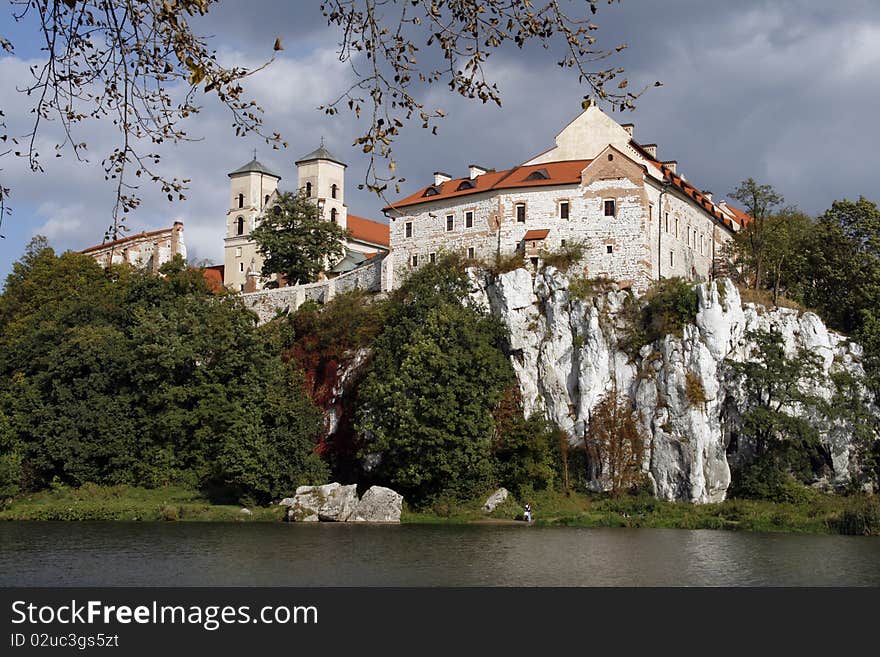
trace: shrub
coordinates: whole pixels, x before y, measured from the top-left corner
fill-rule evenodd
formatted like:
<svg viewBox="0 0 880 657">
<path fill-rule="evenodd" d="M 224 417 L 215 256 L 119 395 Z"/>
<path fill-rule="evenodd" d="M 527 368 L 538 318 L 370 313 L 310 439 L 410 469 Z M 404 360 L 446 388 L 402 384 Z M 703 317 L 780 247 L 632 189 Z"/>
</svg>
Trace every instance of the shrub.
<svg viewBox="0 0 880 657">
<path fill-rule="evenodd" d="M 699 406 L 704 405 L 707 401 L 706 393 L 701 381 L 692 371 L 687 371 L 685 379 L 685 391 L 686 397 L 692 406 Z"/>
<path fill-rule="evenodd" d="M 620 346 L 633 360 L 642 346 L 653 343 L 667 335 L 676 335 L 681 337 L 684 326 L 695 321 L 698 310 L 698 296 L 694 286 L 680 278 L 671 278 L 656 282 L 640 302 L 634 298 L 623 307 L 623 318 L 627 325 L 621 337 Z"/>
<path fill-rule="evenodd" d="M 866 536 L 873 535 L 880 535 L 880 501 L 875 497 L 860 496 L 853 497 L 839 517 L 828 523 L 841 534 Z"/>
<path fill-rule="evenodd" d="M 601 277 L 589 278 L 582 276 L 575 276 L 570 279 L 569 286 L 569 293 L 571 297 L 584 301 L 592 298 L 600 294 L 607 293 L 616 287 L 616 283 L 612 280 L 606 277 Z"/>
<path fill-rule="evenodd" d="M 517 250 L 509 254 L 497 254 L 491 259 L 483 265 L 487 272 L 495 276 L 525 267 L 523 252 Z"/>
<path fill-rule="evenodd" d="M 563 272 L 567 272 L 570 267 L 581 261 L 586 250 L 584 243 L 580 241 L 568 243 L 554 251 L 546 251 L 542 252 L 541 256 L 544 266 L 551 266 Z"/>
</svg>

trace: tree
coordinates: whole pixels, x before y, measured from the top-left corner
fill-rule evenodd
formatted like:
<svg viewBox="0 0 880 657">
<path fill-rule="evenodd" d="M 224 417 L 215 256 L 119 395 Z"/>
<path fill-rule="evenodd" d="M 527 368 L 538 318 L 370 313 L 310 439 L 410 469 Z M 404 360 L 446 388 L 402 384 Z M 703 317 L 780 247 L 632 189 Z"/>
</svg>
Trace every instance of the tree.
<svg viewBox="0 0 880 657">
<path fill-rule="evenodd" d="M 732 247 L 738 264 L 746 273 L 746 278 L 754 289 L 758 289 L 762 283 L 765 273 L 768 243 L 771 236 L 770 219 L 774 209 L 783 203 L 783 198 L 769 185 L 757 183 L 754 179 L 750 178 L 743 182 L 731 193 L 731 197 L 743 203 L 744 209 L 752 219 L 734 238 Z"/>
<path fill-rule="evenodd" d="M 470 286 L 462 266 L 449 258 L 424 266 L 412 275 L 390 301 L 385 328 L 374 343 L 372 361 L 359 389 L 356 427 L 364 441 L 360 457 L 369 476 L 400 491 L 412 505 L 421 505 L 444 494 L 464 500 L 484 491 L 493 481 L 491 447 L 495 427 L 492 412 L 514 380 L 511 366 L 500 346 L 506 335 L 499 322 L 467 301 Z"/>
<path fill-rule="evenodd" d="M 136 180 L 151 179 L 172 198 L 182 199 L 188 180 L 166 177 L 159 168 L 160 154 L 152 146 L 190 139 L 183 122 L 200 112 L 196 91 L 200 88 L 230 110 L 236 135 L 257 133 L 275 148 L 287 146 L 278 132 L 264 132 L 260 106 L 244 97 L 241 81 L 272 62 L 251 69 L 223 66 L 189 21 L 210 11 L 218 0 L 11 0 L 17 22 L 35 14 L 45 57 L 33 70 L 34 81 L 23 91 L 34 99 L 32 131 L 24 135 L 12 135 L 15 146 L 4 152 L 26 157 L 33 171 L 40 171 L 39 137 L 46 121 L 57 119 L 66 135 L 53 151 L 56 156 L 66 149 L 81 161 L 88 150 L 76 128 L 86 120 L 110 121 L 119 134 L 119 143 L 103 160 L 106 178 L 116 184 L 114 221 L 108 232 L 113 239 L 123 230 L 122 215 L 138 206 Z M 436 133 L 436 120 L 445 114 L 441 108 L 427 109 L 417 96 L 433 83 L 444 83 L 463 97 L 501 104 L 500 90 L 483 68 L 490 54 L 509 43 L 521 48 L 532 42 L 559 49 L 559 66 L 573 69 L 590 94 L 622 109 L 631 109 L 641 93 L 630 90 L 621 67 L 596 65 L 627 45 L 597 49 L 593 18 L 600 0 L 584 0 L 581 10 L 553 0 L 538 4 L 493 0 L 477 4 L 438 0 L 428 3 L 403 0 L 325 0 L 319 10 L 339 32 L 339 59 L 351 64 L 356 82 L 322 110 L 334 116 L 344 105 L 359 117 L 364 110 L 370 118 L 366 132 L 354 142 L 371 156 L 365 182 L 371 190 L 382 193 L 390 182 L 398 183 L 390 145 L 406 122 L 416 120 Z M 9 188 L 0 186 L 0 222 L 8 206 Z M 374 165 L 377 155 L 388 160 L 388 174 L 378 175 Z M 14 43 L 0 35 L 0 48 L 14 53 Z M 186 89 L 181 100 L 175 86 L 181 83 Z M 283 50 L 280 38 L 275 39 L 273 51 Z M 432 56 L 442 63 L 431 65 Z"/>
<path fill-rule="evenodd" d="M 616 387 L 603 396 L 591 413 L 588 431 L 584 437 L 588 458 L 605 485 L 615 497 L 637 486 L 643 479 L 642 468 L 645 450 L 645 441 L 628 400 L 618 394 Z"/>
<path fill-rule="evenodd" d="M 345 254 L 344 241 L 350 234 L 337 224 L 321 219 L 318 206 L 301 190 L 296 196 L 289 192 L 282 194 L 251 234 L 264 260 L 261 272 L 264 278 L 281 273 L 289 284 L 301 284 L 315 281 L 318 274 L 337 261 Z"/>
</svg>

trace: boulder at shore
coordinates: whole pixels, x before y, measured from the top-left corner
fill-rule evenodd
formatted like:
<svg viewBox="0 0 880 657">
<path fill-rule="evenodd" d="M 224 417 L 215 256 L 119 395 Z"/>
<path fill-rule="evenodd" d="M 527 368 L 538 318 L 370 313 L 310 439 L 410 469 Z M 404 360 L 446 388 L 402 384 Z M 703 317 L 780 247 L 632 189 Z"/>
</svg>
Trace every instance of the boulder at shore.
<svg viewBox="0 0 880 657">
<path fill-rule="evenodd" d="M 497 490 L 487 499 L 482 508 L 483 512 L 490 513 L 494 511 L 498 505 L 506 501 L 509 495 L 509 491 L 505 488 L 502 487 Z"/>
<path fill-rule="evenodd" d="M 355 508 L 349 520 L 355 522 L 372 522 L 399 523 L 402 509 L 403 496 L 388 488 L 373 485 L 363 496 Z"/>
<path fill-rule="evenodd" d="M 297 522 L 334 521 L 343 522 L 348 520 L 358 502 L 355 484 L 345 486 L 334 482 L 320 486 L 301 486 L 297 488 L 296 493 L 293 498 L 285 498 L 279 505 L 290 507 L 288 514 L 289 519 Z"/>
</svg>

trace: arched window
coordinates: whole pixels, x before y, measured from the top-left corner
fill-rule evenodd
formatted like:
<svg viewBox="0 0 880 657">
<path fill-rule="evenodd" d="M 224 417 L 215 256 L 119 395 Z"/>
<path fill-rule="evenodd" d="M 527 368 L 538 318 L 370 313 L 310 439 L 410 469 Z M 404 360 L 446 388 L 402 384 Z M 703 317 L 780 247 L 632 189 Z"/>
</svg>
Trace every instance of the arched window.
<svg viewBox="0 0 880 657">
<path fill-rule="evenodd" d="M 307 182 L 306 185 L 306 193 L 308 197 L 312 197 L 312 186 L 311 182 Z"/>
<path fill-rule="evenodd" d="M 238 208 L 243 208 L 244 206 L 244 194 L 239 193 L 238 198 Z"/>
<path fill-rule="evenodd" d="M 244 233 L 244 218 L 240 216 L 240 217 L 237 218 L 237 235 L 243 235 Z"/>
<path fill-rule="evenodd" d="M 338 185 L 334 184 L 331 187 L 331 197 L 334 199 L 338 198 L 337 197 L 337 186 Z"/>
<path fill-rule="evenodd" d="M 331 221 L 333 224 L 337 223 L 337 209 L 332 207 L 330 215 Z"/>
</svg>

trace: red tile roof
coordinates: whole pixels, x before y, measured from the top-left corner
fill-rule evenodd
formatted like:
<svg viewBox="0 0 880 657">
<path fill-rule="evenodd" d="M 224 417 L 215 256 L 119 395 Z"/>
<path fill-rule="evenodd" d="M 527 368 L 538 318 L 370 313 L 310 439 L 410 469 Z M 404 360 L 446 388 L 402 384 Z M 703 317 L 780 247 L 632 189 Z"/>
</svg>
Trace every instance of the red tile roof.
<svg viewBox="0 0 880 657">
<path fill-rule="evenodd" d="M 213 293 L 223 289 L 224 265 L 215 265 L 202 268 L 202 272 L 209 288 Z"/>
<path fill-rule="evenodd" d="M 492 190 L 580 183 L 582 171 L 592 160 L 573 160 L 566 161 L 514 167 L 507 170 L 482 174 L 473 179 L 461 178 L 447 181 L 438 186 L 429 186 L 385 208 L 386 211 L 433 201 L 462 197 Z M 537 177 L 529 181 L 528 177 L 537 172 L 546 172 L 548 178 Z M 435 189 L 438 193 L 425 196 L 429 189 Z M 474 183 L 472 188 L 462 183 Z M 459 185 L 464 188 L 459 190 Z"/>
<path fill-rule="evenodd" d="M 388 224 L 381 223 L 351 214 L 347 214 L 347 227 L 353 238 L 374 244 L 385 246 L 390 246 L 390 236 Z"/>
<path fill-rule="evenodd" d="M 751 216 L 747 213 L 729 204 L 729 202 L 725 202 L 727 209 L 734 215 L 736 220 L 743 226 L 746 226 L 751 220 Z"/>
<path fill-rule="evenodd" d="M 526 233 L 523 239 L 528 241 L 531 240 L 538 240 L 543 239 L 547 237 L 550 231 L 549 229 L 534 229 L 526 232 Z"/>
</svg>

